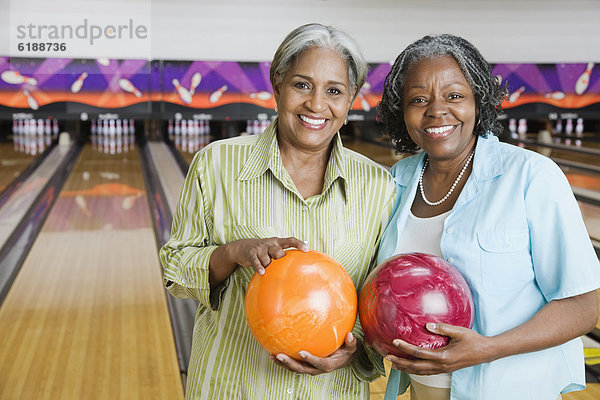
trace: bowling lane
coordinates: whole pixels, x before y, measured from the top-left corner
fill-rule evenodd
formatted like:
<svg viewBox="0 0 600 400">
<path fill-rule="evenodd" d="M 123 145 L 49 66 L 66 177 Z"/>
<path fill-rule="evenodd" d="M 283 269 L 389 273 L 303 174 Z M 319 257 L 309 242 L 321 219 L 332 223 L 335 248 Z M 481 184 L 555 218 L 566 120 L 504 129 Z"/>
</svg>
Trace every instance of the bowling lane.
<svg viewBox="0 0 600 400">
<path fill-rule="evenodd" d="M 87 144 L 76 164 L 0 310 L 0 398 L 21 399 L 39 398 L 82 399 L 183 399 L 183 391 L 157 254 L 157 250 L 137 151 L 114 155 L 96 152 Z"/>
<path fill-rule="evenodd" d="M 190 165 L 196 152 L 189 152 L 184 150 L 180 148 L 177 149 L 179 154 L 185 162 L 186 164 Z"/>
<path fill-rule="evenodd" d="M 559 161 L 562 160 L 590 165 L 600 167 L 600 155 L 585 153 L 577 151 L 577 147 L 571 146 L 568 148 L 561 148 L 559 149 L 536 145 L 526 145 L 525 148 L 532 150 L 551 158 Z"/>
<path fill-rule="evenodd" d="M 24 152 L 16 151 L 14 148 L 13 143 L 7 142 L 0 142 L 0 193 L 17 177 L 23 172 L 26 168 L 40 154 L 34 155 Z"/>
</svg>

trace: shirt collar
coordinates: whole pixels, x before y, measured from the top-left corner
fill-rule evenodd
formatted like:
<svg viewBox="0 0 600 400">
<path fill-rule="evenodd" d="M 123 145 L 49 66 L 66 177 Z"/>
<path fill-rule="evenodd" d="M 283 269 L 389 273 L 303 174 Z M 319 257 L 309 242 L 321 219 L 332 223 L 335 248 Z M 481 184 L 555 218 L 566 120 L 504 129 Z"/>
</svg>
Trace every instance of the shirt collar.
<svg viewBox="0 0 600 400">
<path fill-rule="evenodd" d="M 486 137 L 479 136 L 473 162 L 473 169 L 471 175 L 478 181 L 488 180 L 500 175 L 503 173 L 503 164 L 499 139 L 488 131 L 488 136 Z"/>
<path fill-rule="evenodd" d="M 254 179 L 260 176 L 266 171 L 270 164 L 272 158 L 280 158 L 279 150 L 276 138 L 276 120 L 271 123 L 259 137 L 250 154 L 246 160 L 238 176 L 238 180 L 249 180 Z"/>
<path fill-rule="evenodd" d="M 488 132 L 488 137 L 478 136 L 476 149 L 473 162 L 473 167 L 471 175 L 477 181 L 482 181 L 493 178 L 503 173 L 502 157 L 499 139 L 495 136 Z M 414 176 L 421 171 L 424 162 L 425 152 L 421 152 L 414 157 L 408 158 L 407 161 L 398 163 L 393 168 L 392 172 L 395 177 L 394 179 L 397 184 L 401 186 L 408 186 L 414 180 Z M 408 170 L 415 171 L 415 174 L 407 174 L 401 172 Z"/>
<path fill-rule="evenodd" d="M 295 186 L 283 165 L 277 139 L 277 119 L 275 119 L 265 130 L 260 136 L 258 140 L 244 164 L 238 176 L 238 180 L 251 180 L 260 177 L 269 169 L 274 175 L 279 180 L 287 187 L 296 192 Z M 327 191 L 336 180 L 340 178 L 344 194 L 345 201 L 348 202 L 347 171 L 347 158 L 342 143 L 339 132 L 333 137 L 333 146 L 325 173 L 324 181 L 323 194 Z"/>
</svg>

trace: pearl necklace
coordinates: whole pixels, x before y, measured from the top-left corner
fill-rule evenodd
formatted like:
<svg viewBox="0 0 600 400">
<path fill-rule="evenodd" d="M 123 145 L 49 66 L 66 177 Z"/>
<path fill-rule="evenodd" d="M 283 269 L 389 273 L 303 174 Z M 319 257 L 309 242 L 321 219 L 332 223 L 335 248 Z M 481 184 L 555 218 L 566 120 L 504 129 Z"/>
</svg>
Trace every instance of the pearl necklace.
<svg viewBox="0 0 600 400">
<path fill-rule="evenodd" d="M 426 198 L 423 186 L 423 176 L 429 160 L 427 159 L 420 174 L 419 181 L 419 187 L 422 199 L 427 205 L 432 206 L 436 206 L 443 203 L 450 196 L 454 190 L 456 186 L 461 179 L 463 175 L 471 161 L 474 155 L 474 149 L 470 155 L 467 161 L 461 170 L 459 174 L 446 195 L 440 200 L 436 202 L 431 202 Z"/>
</svg>

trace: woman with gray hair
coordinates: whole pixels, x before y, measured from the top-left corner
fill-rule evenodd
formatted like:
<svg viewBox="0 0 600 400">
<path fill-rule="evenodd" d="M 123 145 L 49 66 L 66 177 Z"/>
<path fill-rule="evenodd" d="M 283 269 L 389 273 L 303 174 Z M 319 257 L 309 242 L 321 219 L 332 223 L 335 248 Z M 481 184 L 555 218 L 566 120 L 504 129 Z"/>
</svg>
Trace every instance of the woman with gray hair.
<svg viewBox="0 0 600 400">
<path fill-rule="evenodd" d="M 585 388 L 585 379 L 582 342 L 577 338 L 593 329 L 598 319 L 598 305 L 595 291 L 600 285 L 600 268 L 575 198 L 563 173 L 550 159 L 536 153 L 501 142 L 494 135 L 502 131 L 497 120 L 506 91 L 491 73 L 491 68 L 474 46 L 463 38 L 451 35 L 425 36 L 411 44 L 398 56 L 386 80 L 378 117 L 398 151 L 420 153 L 402 160 L 392 167 L 399 198 L 379 249 L 379 263 L 398 253 L 421 252 L 443 257 L 461 272 L 471 288 L 475 305 L 473 329 L 431 322 L 425 326 L 431 333 L 450 337 L 449 345 L 437 349 L 421 348 L 398 339 L 393 343 L 407 358 L 387 355 L 394 368 L 389 380 L 386 398 L 393 399 L 411 383 L 411 400 L 497 400 L 510 399 L 553 400 L 568 392 Z"/>
<path fill-rule="evenodd" d="M 296 29 L 288 35 L 275 53 L 270 75 L 279 116 L 261 135 L 232 138 L 211 143 L 196 155 L 189 169 L 173 222 L 171 238 L 160 251 L 166 288 L 176 297 L 197 299 L 200 303 L 196 317 L 186 391 L 186 399 L 279 399 L 288 397 L 304 399 L 366 399 L 369 395 L 368 382 L 384 371 L 374 367 L 370 352 L 365 351 L 362 344 L 363 333 L 358 320 L 339 349 L 323 358 L 301 351 L 302 362 L 281 354 L 268 354 L 253 337 L 246 323 L 244 312 L 245 292 L 253 273 L 264 274 L 272 259 L 284 258 L 286 248 L 314 249 L 332 256 L 347 270 L 356 287 L 360 287 L 374 264 L 377 245 L 391 212 L 395 196 L 394 185 L 388 172 L 370 160 L 342 146 L 339 131 L 366 76 L 367 66 L 355 41 L 343 32 L 318 24 L 309 24 Z"/>
</svg>

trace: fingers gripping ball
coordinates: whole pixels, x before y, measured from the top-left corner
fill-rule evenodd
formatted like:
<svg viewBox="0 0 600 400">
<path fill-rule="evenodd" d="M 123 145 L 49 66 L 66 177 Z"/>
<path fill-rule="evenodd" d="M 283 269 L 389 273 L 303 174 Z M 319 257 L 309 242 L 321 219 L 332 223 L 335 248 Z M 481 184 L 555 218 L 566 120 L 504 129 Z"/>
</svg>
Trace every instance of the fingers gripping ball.
<svg viewBox="0 0 600 400">
<path fill-rule="evenodd" d="M 448 344 L 449 338 L 431 333 L 426 329 L 425 324 L 438 322 L 471 328 L 473 323 L 474 313 L 473 298 L 469 287 L 463 276 L 449 263 L 443 259 L 432 255 L 421 253 L 408 253 L 395 256 L 385 261 L 374 269 L 367 278 L 360 294 L 359 307 L 359 316 L 365 335 L 365 341 L 382 355 L 393 354 L 400 357 L 411 358 L 405 354 L 400 352 L 392 343 L 394 339 L 401 339 L 411 344 L 430 349 L 438 348 Z"/>
<path fill-rule="evenodd" d="M 268 351 L 273 354 L 283 353 L 300 361 L 299 351 L 304 350 L 319 357 L 327 357 L 343 344 L 345 336 L 351 331 L 354 325 L 357 311 L 357 294 L 352 279 L 339 263 L 325 254 L 315 251 L 303 252 L 296 250 L 288 250 L 285 256 L 270 263 L 264 275 L 254 274 L 246 290 L 245 309 L 246 317 L 251 331 L 259 343 Z"/>
</svg>

